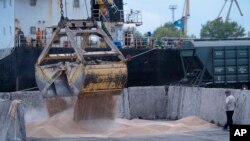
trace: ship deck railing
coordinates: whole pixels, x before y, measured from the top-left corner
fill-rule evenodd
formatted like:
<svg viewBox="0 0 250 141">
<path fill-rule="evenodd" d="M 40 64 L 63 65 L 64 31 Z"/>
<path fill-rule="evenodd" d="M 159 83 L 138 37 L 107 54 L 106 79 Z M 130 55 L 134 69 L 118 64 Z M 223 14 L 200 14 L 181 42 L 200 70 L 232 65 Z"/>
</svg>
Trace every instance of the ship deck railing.
<svg viewBox="0 0 250 141">
<path fill-rule="evenodd" d="M 125 38 L 121 46 L 123 47 L 121 48 L 126 48 L 145 49 L 154 47 L 158 47 L 172 49 L 179 49 L 184 48 L 185 44 L 180 44 L 179 39 L 174 40 L 171 42 L 168 41 L 170 40 L 165 40 L 161 46 L 157 45 L 158 41 L 155 37 L 136 37 L 132 38 Z M 25 37 L 25 35 L 22 35 L 16 36 L 15 41 L 15 47 L 45 47 L 51 37 L 51 34 L 47 34 L 40 37 L 38 41 L 38 38 L 29 36 L 30 37 Z M 63 37 L 62 39 L 55 41 L 52 47 L 69 47 L 71 46 L 69 40 L 66 38 L 68 37 Z M 99 46 L 98 41 L 94 41 L 91 39 L 89 39 L 87 48 L 99 48 Z M 76 40 L 78 46 L 80 47 L 82 43 L 82 39 L 77 37 Z M 188 40 L 180 40 L 186 42 Z"/>
<path fill-rule="evenodd" d="M 136 24 L 134 25 L 139 26 L 143 24 L 142 19 L 142 12 L 138 10 L 118 10 L 117 12 L 119 16 L 119 21 L 116 21 L 118 25 L 119 24 Z M 97 21 L 101 21 L 103 16 L 107 19 L 110 19 L 106 16 L 104 16 L 100 10 L 101 9 L 93 9 L 92 12 L 93 10 L 93 15 Z"/>
</svg>

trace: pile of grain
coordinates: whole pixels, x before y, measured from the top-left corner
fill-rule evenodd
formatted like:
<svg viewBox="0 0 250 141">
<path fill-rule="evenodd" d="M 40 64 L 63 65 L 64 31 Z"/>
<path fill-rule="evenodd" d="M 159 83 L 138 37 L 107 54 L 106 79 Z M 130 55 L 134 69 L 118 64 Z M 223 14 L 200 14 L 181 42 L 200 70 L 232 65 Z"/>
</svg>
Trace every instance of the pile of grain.
<svg viewBox="0 0 250 141">
<path fill-rule="evenodd" d="M 185 118 L 180 120 L 174 121 L 151 121 L 135 119 L 135 120 L 118 119 L 114 120 L 92 120 L 77 122 L 73 121 L 73 109 L 70 109 L 62 113 L 56 115 L 46 120 L 27 123 L 26 127 L 27 131 L 27 136 L 30 137 L 116 137 L 133 136 L 137 136 L 158 135 L 172 133 L 184 132 L 200 130 L 208 128 L 213 128 L 215 126 L 197 117 L 193 116 Z"/>
</svg>

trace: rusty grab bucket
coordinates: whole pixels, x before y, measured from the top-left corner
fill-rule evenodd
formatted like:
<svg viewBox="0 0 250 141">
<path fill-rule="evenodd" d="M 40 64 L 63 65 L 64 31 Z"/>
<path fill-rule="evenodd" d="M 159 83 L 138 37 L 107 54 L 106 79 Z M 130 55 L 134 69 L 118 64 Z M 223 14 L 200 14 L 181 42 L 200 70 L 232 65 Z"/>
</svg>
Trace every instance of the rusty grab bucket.
<svg viewBox="0 0 250 141">
<path fill-rule="evenodd" d="M 127 81 L 127 68 L 125 63 L 121 62 L 114 63 L 106 64 L 92 65 L 88 65 L 85 67 L 84 88 L 83 86 L 76 102 L 74 112 L 74 120 L 78 121 L 82 120 L 101 119 L 107 119 L 111 120 L 115 118 L 116 101 L 114 98 L 115 95 L 120 95 Z"/>
<path fill-rule="evenodd" d="M 35 72 L 36 78 L 36 82 L 44 97 L 59 97 L 78 96 L 80 92 L 80 91 L 84 84 L 84 71 L 83 66 L 84 65 L 75 63 L 69 62 L 64 63 L 59 63 L 57 64 L 40 66 L 36 65 L 35 70 L 36 68 L 36 74 Z"/>
<path fill-rule="evenodd" d="M 107 91 L 118 90 L 123 89 L 126 84 L 127 76 L 127 67 L 125 63 L 121 62 L 112 62 L 114 63 L 104 64 L 92 65 L 88 65 L 85 67 L 85 71 L 84 86 L 81 90 L 81 94 L 88 94 L 94 92 Z"/>
<path fill-rule="evenodd" d="M 127 81 L 127 69 L 126 60 L 123 55 L 115 46 L 103 30 L 98 25 L 95 21 L 83 20 L 67 20 L 61 19 L 57 28 L 53 33 L 51 38 L 39 57 L 35 67 L 36 71 L 36 81 L 39 88 L 46 100 L 49 113 L 52 115 L 67 108 L 67 102 L 63 97 L 72 97 L 77 96 L 76 102 L 74 101 L 75 108 L 74 119 L 79 120 L 86 119 L 85 116 L 92 115 L 97 119 L 96 116 L 100 117 L 113 117 L 111 112 L 107 114 L 101 114 L 96 110 L 97 114 L 90 113 L 87 111 L 95 111 L 92 107 L 97 107 L 101 112 L 104 108 L 109 109 L 113 107 L 114 103 L 108 100 L 112 100 L 112 96 L 120 94 Z M 53 51 L 49 52 L 54 42 L 63 37 L 67 37 L 71 46 L 74 50 L 74 53 L 57 53 L 53 54 Z M 97 36 L 105 41 L 107 46 L 111 50 L 105 51 L 90 51 L 86 49 L 90 47 L 84 39 L 88 39 L 93 35 Z M 105 107 L 99 104 L 103 101 L 108 101 L 106 105 L 110 106 Z M 79 46 L 77 40 L 79 36 L 82 40 L 81 46 Z M 96 103 L 96 106 L 92 106 L 87 102 Z M 96 101 L 95 98 L 96 94 L 98 96 Z"/>
</svg>

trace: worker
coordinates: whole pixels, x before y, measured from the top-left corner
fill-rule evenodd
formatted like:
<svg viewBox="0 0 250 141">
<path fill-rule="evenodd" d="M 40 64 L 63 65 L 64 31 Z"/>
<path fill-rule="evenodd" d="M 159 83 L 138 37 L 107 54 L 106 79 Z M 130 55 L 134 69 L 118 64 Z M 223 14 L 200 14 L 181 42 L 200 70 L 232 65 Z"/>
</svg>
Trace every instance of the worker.
<svg viewBox="0 0 250 141">
<path fill-rule="evenodd" d="M 26 41 L 25 38 L 23 31 L 19 28 L 16 27 L 16 32 L 15 30 L 16 34 L 16 42 L 18 45 L 16 46 L 21 46 L 25 44 Z"/>
<path fill-rule="evenodd" d="M 229 128 L 232 124 L 233 126 L 233 116 L 236 105 L 236 101 L 235 98 L 231 93 L 231 91 L 227 90 L 225 92 L 226 97 L 225 104 L 225 105 L 227 120 L 227 121 L 223 128 L 225 130 L 230 130 Z"/>
<path fill-rule="evenodd" d="M 42 44 L 42 32 L 39 27 L 38 30 L 36 32 L 36 36 L 37 46 L 40 46 L 41 48 Z"/>
<path fill-rule="evenodd" d="M 152 32 L 151 34 L 151 32 L 147 32 L 147 48 L 152 48 L 153 44 Z"/>
</svg>

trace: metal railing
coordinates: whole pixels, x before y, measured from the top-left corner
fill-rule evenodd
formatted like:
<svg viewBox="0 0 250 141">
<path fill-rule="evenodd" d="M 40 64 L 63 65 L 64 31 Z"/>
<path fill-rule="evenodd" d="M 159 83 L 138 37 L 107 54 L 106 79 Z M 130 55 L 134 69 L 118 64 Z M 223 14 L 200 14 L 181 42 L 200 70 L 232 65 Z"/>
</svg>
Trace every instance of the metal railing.
<svg viewBox="0 0 250 141">
<path fill-rule="evenodd" d="M 131 10 L 129 11 L 123 11 L 124 15 L 124 21 L 125 23 L 129 23 L 136 24 L 138 26 L 142 25 L 143 24 L 142 19 L 142 12 L 138 10 Z"/>
<path fill-rule="evenodd" d="M 46 43 L 51 36 L 52 35 L 43 35 L 38 38 L 36 36 L 35 38 L 30 36 L 26 36 L 23 34 L 18 34 L 20 35 L 16 35 L 15 38 L 15 43 L 14 43 L 16 47 L 23 47 L 21 46 L 30 47 L 42 47 L 46 45 Z"/>
<path fill-rule="evenodd" d="M 21 37 L 22 39 L 24 35 L 20 35 L 16 37 L 15 44 L 16 47 L 45 47 L 48 43 L 50 39 L 52 36 L 52 34 L 48 34 L 46 35 L 42 35 L 40 39 L 29 37 L 25 37 L 25 40 L 21 40 Z M 88 40 L 84 40 L 83 37 L 77 36 L 75 38 L 77 45 L 77 46 L 82 47 L 84 41 L 87 42 L 87 48 L 98 48 L 100 45 L 100 43 L 97 38 L 92 37 Z M 68 48 L 72 47 L 70 42 L 67 36 L 63 37 L 62 37 L 53 43 L 52 47 L 70 47 Z"/>
<path fill-rule="evenodd" d="M 93 17 L 96 19 L 94 20 L 101 21 L 103 16 L 104 17 L 108 20 L 107 21 L 111 22 L 110 21 L 110 19 L 108 15 L 104 15 L 99 9 L 94 9 L 92 10 L 93 14 Z M 124 22 L 124 11 L 122 10 L 118 10 L 116 14 L 119 14 L 119 21 L 117 22 Z"/>
<path fill-rule="evenodd" d="M 169 37 L 163 37 L 161 38 L 161 42 L 162 42 L 164 47 L 171 48 L 178 48 L 176 49 L 180 48 L 184 48 L 187 42 L 188 43 L 192 43 L 194 39 L 192 38 L 185 38 Z"/>
<path fill-rule="evenodd" d="M 122 48 L 134 48 L 139 49 L 157 47 L 158 45 L 158 41 L 156 38 L 152 37 L 139 37 L 127 36 L 129 37 L 125 37 L 123 41 Z M 30 37 L 26 37 L 24 35 L 18 35 L 15 39 L 15 47 L 45 47 L 51 37 L 51 34 L 47 34 L 40 37 L 40 39 Z M 193 39 L 189 38 L 176 38 L 164 37 L 159 40 L 163 43 L 160 47 L 175 49 L 179 49 L 184 48 L 186 43 L 188 42 L 192 43 Z M 90 38 L 89 40 L 84 40 L 83 37 L 77 36 L 75 39 L 79 47 L 82 47 L 83 43 L 83 42 L 87 42 L 86 47 L 89 48 L 98 48 L 100 45 L 100 41 L 97 39 Z M 55 43 L 51 46 L 54 47 L 71 47 L 71 46 L 70 42 L 66 36 L 54 42 Z M 24 37 L 26 38 L 22 39 Z"/>
<path fill-rule="evenodd" d="M 152 48 L 157 46 L 157 39 L 153 37 L 141 37 L 129 38 L 131 37 L 127 38 L 125 36 L 124 47 L 125 48 L 134 48 L 139 49 Z"/>
<path fill-rule="evenodd" d="M 141 11 L 137 10 L 132 10 L 128 11 L 122 10 L 118 10 L 116 14 L 119 14 L 119 21 L 116 22 L 120 22 L 130 24 L 137 24 L 135 25 L 139 26 L 143 24 L 142 19 L 142 15 Z M 110 21 L 109 17 L 105 15 L 103 15 L 101 11 L 98 9 L 93 9 L 93 15 L 95 19 L 95 20 L 100 21 L 101 21 L 103 16 L 104 17 L 108 20 L 106 21 Z"/>
</svg>

